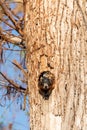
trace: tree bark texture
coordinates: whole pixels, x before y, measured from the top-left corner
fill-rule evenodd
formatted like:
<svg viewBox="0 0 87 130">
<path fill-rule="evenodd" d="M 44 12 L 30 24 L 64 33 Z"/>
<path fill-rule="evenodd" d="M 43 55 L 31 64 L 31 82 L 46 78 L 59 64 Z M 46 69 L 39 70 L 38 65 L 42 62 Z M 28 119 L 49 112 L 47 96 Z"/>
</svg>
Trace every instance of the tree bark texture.
<svg viewBox="0 0 87 130">
<path fill-rule="evenodd" d="M 27 53 L 26 60 L 29 77 L 28 80 L 29 97 L 30 111 L 30 126 L 31 130 L 87 130 L 87 1 L 85 0 L 25 0 L 24 3 L 25 9 L 24 7 L 25 15 L 25 28 L 24 30 L 27 49 Z M 38 78 L 41 72 L 45 71 L 48 70 L 55 75 L 55 87 L 50 96 L 48 100 L 44 100 L 42 96 L 38 93 Z"/>
</svg>

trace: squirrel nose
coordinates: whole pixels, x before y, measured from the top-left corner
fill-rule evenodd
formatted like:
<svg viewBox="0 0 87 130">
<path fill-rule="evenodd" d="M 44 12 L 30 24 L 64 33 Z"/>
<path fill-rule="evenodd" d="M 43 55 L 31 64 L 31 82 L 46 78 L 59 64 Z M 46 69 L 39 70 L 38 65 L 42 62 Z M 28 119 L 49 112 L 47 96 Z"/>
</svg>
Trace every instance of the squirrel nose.
<svg viewBox="0 0 87 130">
<path fill-rule="evenodd" d="M 44 88 L 46 91 L 49 87 L 47 83 L 44 83 Z"/>
</svg>

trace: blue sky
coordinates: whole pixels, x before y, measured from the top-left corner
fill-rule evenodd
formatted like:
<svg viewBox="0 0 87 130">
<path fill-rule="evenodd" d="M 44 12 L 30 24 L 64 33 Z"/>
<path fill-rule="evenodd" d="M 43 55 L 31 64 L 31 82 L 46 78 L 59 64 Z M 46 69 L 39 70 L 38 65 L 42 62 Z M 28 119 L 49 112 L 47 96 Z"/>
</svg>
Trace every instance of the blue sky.
<svg viewBox="0 0 87 130">
<path fill-rule="evenodd" d="M 17 108 L 17 104 L 15 109 L 14 107 L 15 105 L 13 104 L 15 103 L 11 104 L 12 105 L 7 108 L 7 107 L 2 108 L 1 106 L 0 109 L 0 122 L 3 122 L 4 124 L 4 126 L 6 126 L 10 123 L 13 123 L 13 128 L 12 130 L 14 130 L 14 129 L 17 130 L 29 130 L 29 126 L 28 121 L 29 120 L 27 115 L 26 111 L 20 110 L 21 109 Z"/>
<path fill-rule="evenodd" d="M 16 98 L 11 98 L 9 101 L 7 98 L 6 103 L 5 105 L 5 99 L 4 101 L 5 95 L 1 100 L 1 95 L 0 97 L 0 101 L 4 107 L 1 107 L 0 105 L 0 122 L 3 122 L 6 127 L 9 123 L 13 123 L 13 127 L 14 129 L 12 130 L 29 130 L 29 118 L 27 114 L 28 108 L 28 106 L 26 111 L 21 110 L 20 107 L 21 101 L 23 106 L 23 97 L 19 98 L 20 99 Z M 21 61 L 23 57 L 22 55 L 22 58 L 19 51 L 15 52 L 16 51 L 11 52 L 13 51 L 5 51 L 4 58 L 4 64 L 0 64 L 0 71 L 1 71 L 7 74 L 9 78 L 10 78 L 17 82 L 23 86 L 23 85 L 20 81 L 19 83 L 18 77 L 19 79 L 19 75 L 22 75 L 21 71 L 16 68 L 11 62 L 12 61 L 15 59 L 19 62 L 21 62 Z M 15 49 L 17 50 L 18 48 L 18 50 L 21 48 L 14 46 L 16 47 L 11 46 L 12 49 L 13 47 L 15 51 Z M 0 92 L 0 96 L 3 92 L 3 90 L 1 94 Z M 18 99 L 19 101 L 17 104 Z"/>
</svg>

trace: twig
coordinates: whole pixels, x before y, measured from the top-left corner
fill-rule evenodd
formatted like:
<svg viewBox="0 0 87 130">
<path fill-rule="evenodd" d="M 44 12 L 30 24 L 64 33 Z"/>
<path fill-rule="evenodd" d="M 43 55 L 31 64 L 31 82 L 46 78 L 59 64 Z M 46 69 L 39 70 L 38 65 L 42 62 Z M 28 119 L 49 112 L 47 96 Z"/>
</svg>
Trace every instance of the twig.
<svg viewBox="0 0 87 130">
<path fill-rule="evenodd" d="M 8 34 L 10 35 L 6 34 L 1 33 L 4 31 L 2 30 L 1 29 L 0 34 L 1 38 L 6 41 L 18 46 L 22 48 L 25 48 L 25 46 L 21 44 L 21 43 L 23 39 L 19 38 L 20 37 L 15 36 Z"/>
<path fill-rule="evenodd" d="M 1 72 L 0 73 L 11 85 L 16 89 L 20 91 L 21 90 L 25 90 L 27 89 L 23 88 L 16 83 L 12 80 L 10 79 Z"/>
<path fill-rule="evenodd" d="M 15 26 L 17 31 L 23 36 L 23 33 L 21 29 L 20 24 L 19 26 L 16 20 L 15 20 L 12 13 L 6 5 L 6 4 L 1 1 L 3 0 L 0 0 L 0 5 L 2 8 L 4 12 L 9 18 Z"/>
<path fill-rule="evenodd" d="M 14 29 L 16 29 L 15 26 L 12 25 L 7 22 L 6 19 L 2 18 L 0 18 L 1 21 L 3 22 L 8 26 Z"/>
<path fill-rule="evenodd" d="M 3 47 L 2 48 L 3 50 L 10 51 L 26 51 L 26 49 L 22 49 L 20 50 L 16 49 L 18 50 L 9 48 Z"/>
<path fill-rule="evenodd" d="M 27 80 L 28 77 L 28 74 L 27 73 L 19 63 L 18 63 L 15 59 L 12 63 L 23 72 L 23 73 Z"/>
</svg>

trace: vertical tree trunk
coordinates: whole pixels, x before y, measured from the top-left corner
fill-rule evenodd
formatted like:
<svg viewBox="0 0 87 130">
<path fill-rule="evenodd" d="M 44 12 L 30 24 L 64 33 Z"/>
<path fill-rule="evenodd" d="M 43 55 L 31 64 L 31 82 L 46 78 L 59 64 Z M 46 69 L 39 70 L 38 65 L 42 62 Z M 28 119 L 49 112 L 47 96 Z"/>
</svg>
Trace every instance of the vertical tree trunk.
<svg viewBox="0 0 87 130">
<path fill-rule="evenodd" d="M 27 50 L 27 58 L 26 58 L 29 75 L 28 85 L 29 91 L 30 116 L 30 126 L 31 130 L 87 130 L 87 94 L 86 96 L 87 90 L 87 21 L 86 17 L 87 11 L 86 7 L 87 3 L 86 0 L 28 0 L 24 0 L 25 22 L 25 35 Z M 55 80 L 54 89 L 48 100 L 44 100 L 42 96 L 39 94 L 38 87 L 38 78 L 41 72 L 45 71 L 48 70 L 55 75 Z"/>
</svg>

